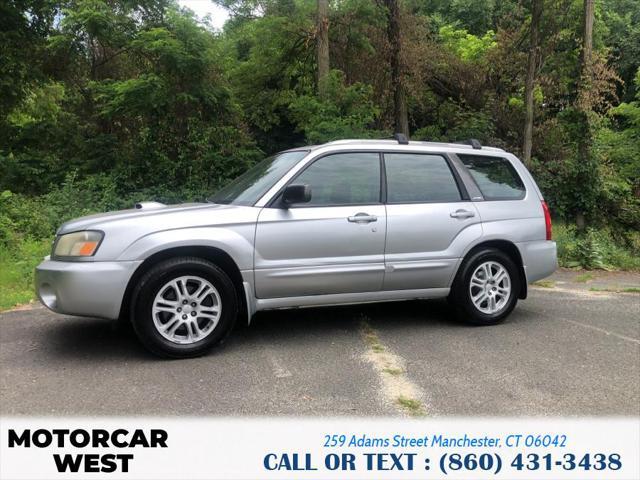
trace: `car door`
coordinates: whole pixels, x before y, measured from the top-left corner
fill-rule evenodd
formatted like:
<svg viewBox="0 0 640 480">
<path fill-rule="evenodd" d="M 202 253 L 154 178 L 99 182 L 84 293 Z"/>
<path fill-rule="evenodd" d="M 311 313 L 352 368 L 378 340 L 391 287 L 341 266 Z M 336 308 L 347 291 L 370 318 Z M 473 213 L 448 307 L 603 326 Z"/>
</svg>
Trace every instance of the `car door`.
<svg viewBox="0 0 640 480">
<path fill-rule="evenodd" d="M 326 155 L 314 160 L 293 179 L 289 184 L 308 184 L 311 189 L 311 202 L 283 207 L 265 207 L 260 213 L 257 221 L 254 259 L 256 294 L 258 298 L 268 298 L 377 291 L 381 289 L 384 273 L 384 253 L 386 222 L 385 208 L 381 200 L 381 155 L 376 152 L 340 152 Z"/>
<path fill-rule="evenodd" d="M 387 235 L 385 251 L 386 270 L 383 289 L 388 290 L 438 288 L 448 287 L 457 264 L 466 246 L 481 235 L 481 225 L 479 216 L 473 202 L 469 200 L 465 189 L 444 155 L 419 153 L 384 153 L 387 194 Z"/>
</svg>

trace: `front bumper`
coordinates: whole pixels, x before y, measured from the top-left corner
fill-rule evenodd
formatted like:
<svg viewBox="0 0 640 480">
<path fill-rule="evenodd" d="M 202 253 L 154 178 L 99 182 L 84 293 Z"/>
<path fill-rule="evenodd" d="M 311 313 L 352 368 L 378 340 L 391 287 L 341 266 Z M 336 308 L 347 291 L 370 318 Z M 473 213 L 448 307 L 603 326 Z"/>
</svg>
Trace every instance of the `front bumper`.
<svg viewBox="0 0 640 480">
<path fill-rule="evenodd" d="M 46 259 L 35 270 L 35 286 L 38 297 L 43 304 L 52 311 L 64 314 L 114 319 L 118 318 L 127 284 L 141 261 L 121 262 L 65 262 Z"/>
</svg>

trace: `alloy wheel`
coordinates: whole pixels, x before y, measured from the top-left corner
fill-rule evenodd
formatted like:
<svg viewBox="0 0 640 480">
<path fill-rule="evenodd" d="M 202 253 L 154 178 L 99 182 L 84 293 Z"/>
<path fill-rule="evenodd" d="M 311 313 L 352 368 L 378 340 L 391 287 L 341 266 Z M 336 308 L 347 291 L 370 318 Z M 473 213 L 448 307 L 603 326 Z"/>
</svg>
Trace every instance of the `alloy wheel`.
<svg viewBox="0 0 640 480">
<path fill-rule="evenodd" d="M 474 305 L 480 312 L 492 315 L 498 313 L 505 308 L 508 303 L 512 291 L 511 284 L 511 279 L 507 270 L 504 266 L 495 261 L 488 261 L 479 265 L 472 274 L 469 286 L 469 294 Z"/>
<path fill-rule="evenodd" d="M 152 315 L 155 328 L 165 339 L 178 344 L 190 344 L 200 341 L 212 333 L 219 321 L 222 310 L 222 304 L 219 292 L 208 280 L 197 276 L 182 276 L 171 280 L 160 288 L 153 302 Z"/>
</svg>

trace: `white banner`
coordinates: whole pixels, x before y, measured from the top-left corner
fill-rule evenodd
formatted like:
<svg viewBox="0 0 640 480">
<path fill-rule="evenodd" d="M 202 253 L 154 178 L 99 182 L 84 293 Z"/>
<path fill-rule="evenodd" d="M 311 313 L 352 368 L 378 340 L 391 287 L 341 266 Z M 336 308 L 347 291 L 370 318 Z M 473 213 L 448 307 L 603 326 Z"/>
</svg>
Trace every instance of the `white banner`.
<svg viewBox="0 0 640 480">
<path fill-rule="evenodd" d="M 446 478 L 467 479 L 640 479 L 640 418 L 538 419 L 471 418 L 449 419 L 387 419 L 335 418 L 327 419 L 265 418 L 243 419 L 218 418 L 0 418 L 0 479 L 108 478 L 153 479 L 436 479 Z"/>
</svg>

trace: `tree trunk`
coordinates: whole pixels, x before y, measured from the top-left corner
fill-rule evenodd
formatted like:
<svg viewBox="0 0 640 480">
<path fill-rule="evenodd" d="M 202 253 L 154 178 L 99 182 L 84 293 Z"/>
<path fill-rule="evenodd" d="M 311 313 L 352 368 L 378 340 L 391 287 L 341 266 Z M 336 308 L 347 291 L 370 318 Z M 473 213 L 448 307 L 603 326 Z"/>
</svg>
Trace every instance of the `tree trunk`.
<svg viewBox="0 0 640 480">
<path fill-rule="evenodd" d="M 583 96 L 591 87 L 592 67 L 592 46 L 594 15 L 594 0 L 584 0 L 583 44 L 582 48 L 580 77 L 577 100 L 577 109 L 579 113 L 579 118 L 582 123 L 578 140 L 578 162 L 580 162 L 579 171 L 585 176 L 583 184 L 587 190 L 590 185 L 589 177 L 597 174 L 591 158 L 591 132 L 588 113 L 589 107 Z M 586 224 L 585 219 L 586 215 L 584 206 L 580 206 L 576 215 L 576 225 L 579 230 L 583 230 Z"/>
<path fill-rule="evenodd" d="M 403 77 L 403 70 L 401 60 L 401 43 L 400 20 L 400 12 L 398 0 L 385 0 L 385 5 L 388 10 L 388 18 L 387 31 L 390 48 L 390 57 L 391 81 L 394 97 L 394 124 L 396 133 L 401 133 L 409 138 L 408 113 L 406 95 Z"/>
<path fill-rule="evenodd" d="M 534 115 L 534 92 L 536 75 L 540 59 L 540 43 L 539 36 L 540 23 L 543 7 L 543 0 L 532 0 L 532 15 L 530 29 L 530 43 L 528 57 L 528 65 L 525 86 L 525 119 L 524 132 L 523 155 L 523 161 L 526 166 L 530 166 L 532 147 L 532 138 Z"/>
<path fill-rule="evenodd" d="M 330 68 L 329 55 L 329 45 L 328 30 L 329 26 L 328 13 L 328 0 L 317 0 L 317 46 L 316 44 L 317 56 L 318 92 L 321 97 L 326 95 L 327 84 L 326 84 Z"/>
<path fill-rule="evenodd" d="M 592 42 L 593 34 L 594 12 L 594 0 L 584 0 L 584 32 L 583 37 L 582 60 L 582 75 L 588 74 L 590 76 L 590 71 L 592 59 Z"/>
</svg>

